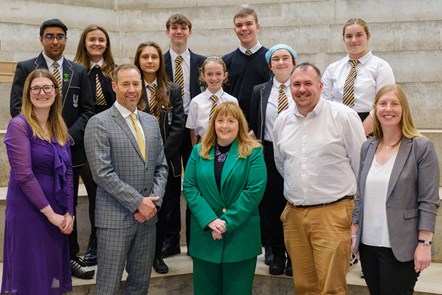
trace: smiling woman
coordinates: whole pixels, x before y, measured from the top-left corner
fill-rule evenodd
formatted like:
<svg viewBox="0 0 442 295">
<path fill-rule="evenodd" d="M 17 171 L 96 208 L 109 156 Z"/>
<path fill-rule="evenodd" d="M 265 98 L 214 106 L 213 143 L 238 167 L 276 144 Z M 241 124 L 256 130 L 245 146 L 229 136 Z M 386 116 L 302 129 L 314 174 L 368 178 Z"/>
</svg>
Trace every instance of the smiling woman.
<svg viewBox="0 0 442 295">
<path fill-rule="evenodd" d="M 363 124 L 366 135 L 370 134 L 372 131 L 373 114 L 371 113 L 376 92 L 385 85 L 395 83 L 393 72 L 389 64 L 381 58 L 374 56 L 368 48 L 368 45 L 371 35 L 366 22 L 358 18 L 352 18 L 347 21 L 343 28 L 342 34 L 343 40 L 347 50 L 347 56 L 329 65 L 325 71 L 322 80 L 324 85 L 322 96 L 323 98 L 345 104 L 355 110 L 359 115 Z"/>
</svg>

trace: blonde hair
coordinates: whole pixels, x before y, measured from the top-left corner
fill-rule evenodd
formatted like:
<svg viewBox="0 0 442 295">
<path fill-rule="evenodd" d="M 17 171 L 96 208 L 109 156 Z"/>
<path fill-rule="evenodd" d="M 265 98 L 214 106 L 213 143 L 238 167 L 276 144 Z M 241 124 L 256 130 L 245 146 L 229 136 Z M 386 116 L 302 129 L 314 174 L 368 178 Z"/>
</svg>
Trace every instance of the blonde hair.
<svg viewBox="0 0 442 295">
<path fill-rule="evenodd" d="M 215 128 L 215 123 L 217 118 L 221 116 L 225 116 L 230 115 L 235 118 L 238 122 L 238 134 L 236 139 L 238 142 L 238 154 L 239 158 L 245 158 L 250 155 L 253 150 L 254 149 L 262 145 L 256 140 L 251 138 L 248 133 L 248 124 L 242 111 L 238 104 L 233 102 L 224 102 L 216 106 L 216 107 L 209 124 L 208 130 L 202 139 L 201 144 L 200 151 L 200 156 L 205 159 L 210 159 L 209 152 L 211 148 L 215 146 L 217 142 L 217 138 Z"/>
<path fill-rule="evenodd" d="M 23 115 L 29 124 L 33 132 L 33 136 L 49 142 L 50 142 L 53 137 L 61 147 L 67 143 L 68 133 L 66 125 L 62 116 L 62 101 L 60 91 L 59 91 L 57 82 L 53 75 L 49 73 L 49 71 L 45 69 L 36 69 L 28 75 L 24 85 L 23 95 L 22 112 Z M 54 102 L 50 108 L 48 119 L 49 129 L 48 127 L 49 136 L 45 135 L 44 131 L 37 120 L 34 110 L 34 107 L 31 101 L 31 97 L 30 90 L 32 81 L 36 78 L 40 78 L 40 77 L 49 79 L 54 86 L 53 90 L 55 93 L 55 98 Z"/>
<path fill-rule="evenodd" d="M 383 139 L 383 132 L 382 127 L 376 114 L 377 106 L 379 100 L 386 94 L 392 92 L 395 94 L 398 99 L 402 109 L 402 114 L 400 122 L 401 132 L 404 137 L 409 138 L 419 137 L 423 136 L 416 128 L 412 119 L 411 112 L 406 94 L 400 86 L 396 84 L 391 84 L 383 87 L 378 91 L 376 95 L 374 104 L 373 137 L 377 139 Z"/>
<path fill-rule="evenodd" d="M 348 26 L 356 24 L 361 26 L 364 30 L 367 36 L 367 39 L 369 39 L 371 35 L 369 31 L 367 23 L 363 20 L 359 18 L 351 18 L 345 23 L 342 30 L 342 35 L 344 39 L 345 35 L 345 31 Z"/>
<path fill-rule="evenodd" d="M 199 71 L 199 79 L 202 84 L 207 87 L 207 83 L 204 79 L 205 70 L 205 66 L 210 62 L 213 62 L 221 65 L 224 73 L 228 73 L 226 64 L 225 63 L 220 56 L 208 56 L 203 62 Z M 223 84 L 227 83 L 228 77 L 227 77 L 223 80 Z"/>
</svg>

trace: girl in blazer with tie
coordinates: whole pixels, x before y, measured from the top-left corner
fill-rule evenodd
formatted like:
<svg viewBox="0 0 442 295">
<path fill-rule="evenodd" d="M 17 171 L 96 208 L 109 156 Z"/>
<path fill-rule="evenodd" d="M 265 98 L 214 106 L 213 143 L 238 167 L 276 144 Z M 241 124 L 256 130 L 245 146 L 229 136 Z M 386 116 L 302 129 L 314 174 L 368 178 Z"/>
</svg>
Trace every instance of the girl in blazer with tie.
<svg viewBox="0 0 442 295">
<path fill-rule="evenodd" d="M 358 189 L 352 221 L 352 249 L 356 256 L 360 256 L 363 271 L 370 293 L 374 295 L 413 294 L 413 290 L 420 272 L 430 265 L 433 247 L 432 240 L 439 203 L 439 165 L 434 145 L 417 131 L 414 126 L 405 92 L 397 85 L 387 85 L 379 90 L 374 101 L 374 136 L 363 144 L 361 151 L 361 162 L 358 180 Z"/>
<path fill-rule="evenodd" d="M 112 88 L 112 84 L 111 75 L 116 65 L 113 57 L 109 35 L 105 28 L 94 24 L 91 24 L 84 29 L 80 37 L 74 61 L 86 67 L 91 87 L 95 101 L 95 114 L 99 113 L 111 107 L 116 100 L 115 93 Z M 93 180 L 87 160 L 83 167 L 80 174 L 87 191 L 89 202 L 89 215 L 91 226 L 91 232 L 87 249 L 84 259 L 85 265 L 90 266 L 97 265 L 96 258 L 97 245 L 95 225 L 95 211 L 96 185 Z"/>
<path fill-rule="evenodd" d="M 162 257 L 161 252 L 164 240 L 168 227 L 168 220 L 169 212 L 180 212 L 181 178 L 182 170 L 179 150 L 183 139 L 185 119 L 184 114 L 183 101 L 180 88 L 177 84 L 170 82 L 165 69 L 164 57 L 160 47 L 156 42 L 144 42 L 139 45 L 135 54 L 134 63 L 141 72 L 143 79 L 143 90 L 138 108 L 156 117 L 159 123 L 164 146 L 165 155 L 169 166 L 169 172 L 165 195 L 161 209 L 158 214 L 158 221 L 157 225 L 155 259 L 153 265 L 156 272 L 161 273 L 168 273 L 168 267 L 165 263 Z"/>
<path fill-rule="evenodd" d="M 262 198 L 265 189 L 267 178 L 263 154 L 261 145 L 249 136 L 247 122 L 238 104 L 231 102 L 225 102 L 218 105 L 215 109 L 207 132 L 203 137 L 201 143 L 194 146 L 192 153 L 187 165 L 183 182 L 183 193 L 192 214 L 189 252 L 193 259 L 193 266 L 194 294 L 214 294 L 227 295 L 240 294 L 244 295 L 252 294 L 252 286 L 256 266 L 257 256 L 262 253 L 258 206 Z"/>
</svg>

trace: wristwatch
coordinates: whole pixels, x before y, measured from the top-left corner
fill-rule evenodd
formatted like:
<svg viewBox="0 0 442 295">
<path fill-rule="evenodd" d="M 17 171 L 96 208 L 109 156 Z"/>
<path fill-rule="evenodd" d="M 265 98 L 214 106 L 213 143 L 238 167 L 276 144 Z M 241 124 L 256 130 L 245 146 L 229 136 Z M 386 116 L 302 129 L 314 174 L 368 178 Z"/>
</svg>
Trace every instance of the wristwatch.
<svg viewBox="0 0 442 295">
<path fill-rule="evenodd" d="M 419 239 L 418 242 L 421 243 L 425 244 L 426 245 L 431 245 L 432 243 L 432 241 L 430 240 L 423 240 Z"/>
</svg>

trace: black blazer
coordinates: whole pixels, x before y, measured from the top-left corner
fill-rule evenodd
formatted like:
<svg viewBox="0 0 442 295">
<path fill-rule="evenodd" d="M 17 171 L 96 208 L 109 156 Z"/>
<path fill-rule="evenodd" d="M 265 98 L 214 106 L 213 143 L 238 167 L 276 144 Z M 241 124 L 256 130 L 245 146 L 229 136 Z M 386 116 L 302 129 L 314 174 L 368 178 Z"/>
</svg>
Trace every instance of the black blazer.
<svg viewBox="0 0 442 295">
<path fill-rule="evenodd" d="M 95 105 L 95 113 L 97 114 L 111 107 L 114 103 L 116 99 L 116 95 L 112 88 L 112 82 L 110 78 L 103 75 L 101 68 L 94 67 L 90 69 L 88 75 L 90 84 L 94 99 L 96 100 L 96 74 L 98 73 L 100 83 L 102 87 L 103 94 L 107 105 L 102 106 L 100 105 Z"/>
<path fill-rule="evenodd" d="M 190 95 L 191 99 L 202 92 L 202 86 L 199 81 L 199 71 L 202 65 L 206 58 L 205 56 L 200 55 L 193 53 L 189 48 L 190 56 Z M 170 51 L 170 50 L 163 55 L 164 59 L 167 73 L 171 81 L 174 81 Z"/>
<path fill-rule="evenodd" d="M 63 68 L 62 90 L 63 104 L 62 115 L 68 128 L 69 135 L 73 140 L 71 147 L 71 151 L 73 166 L 78 166 L 84 164 L 86 158 L 83 141 L 84 133 L 87 122 L 94 114 L 94 109 L 95 103 L 87 73 L 86 68 L 69 60 L 64 57 Z M 13 118 L 21 112 L 22 98 L 24 83 L 29 73 L 38 68 L 42 68 L 47 69 L 47 65 L 42 53 L 39 56 L 25 61 L 20 62 L 17 64 L 10 95 L 10 113 Z"/>
<path fill-rule="evenodd" d="M 269 98 L 273 84 L 273 80 L 254 86 L 250 102 L 250 108 L 248 116 L 250 129 L 253 131 L 257 139 L 264 140 L 265 121 L 266 115 L 266 111 Z"/>
<path fill-rule="evenodd" d="M 174 83 L 170 82 L 169 98 L 171 103 L 172 108 L 169 111 L 162 108 L 160 112 L 160 117 L 159 124 L 164 146 L 164 150 L 167 162 L 169 166 L 169 174 L 175 177 L 180 177 L 182 173 L 180 148 L 183 138 L 185 122 L 183 103 L 180 86 Z M 143 87 L 142 94 L 142 99 L 147 100 L 146 87 Z M 145 111 L 150 114 L 149 103 L 146 103 L 147 107 Z"/>
</svg>

